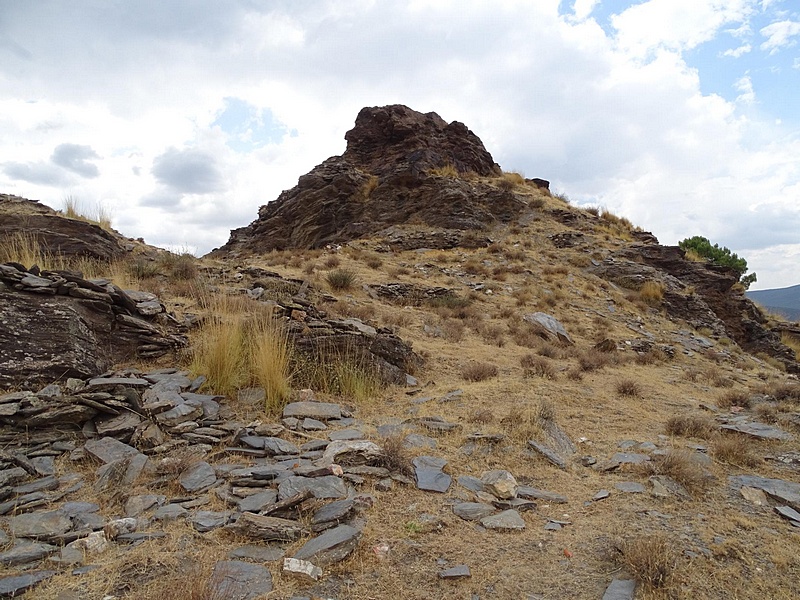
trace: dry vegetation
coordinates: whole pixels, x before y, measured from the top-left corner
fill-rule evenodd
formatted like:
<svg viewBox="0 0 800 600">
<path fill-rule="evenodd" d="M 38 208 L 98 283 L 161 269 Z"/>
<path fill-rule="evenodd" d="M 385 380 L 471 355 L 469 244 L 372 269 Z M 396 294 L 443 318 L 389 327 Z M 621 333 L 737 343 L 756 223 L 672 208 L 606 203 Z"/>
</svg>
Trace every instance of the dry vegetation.
<svg viewBox="0 0 800 600">
<path fill-rule="evenodd" d="M 793 441 L 760 443 L 740 434 L 721 434 L 713 413 L 700 411 L 700 405 L 760 416 L 783 427 L 800 409 L 800 386 L 770 364 L 756 363 L 734 345 L 712 340 L 715 353 L 684 354 L 681 342 L 691 325 L 668 320 L 660 309 L 665 288 L 655 281 L 636 292 L 645 309 L 626 300 L 624 293 L 584 270 L 624 243 L 634 229 L 630 222 L 605 211 L 588 211 L 587 247 L 555 249 L 548 236 L 563 226 L 547 216 L 551 210 L 573 210 L 562 198 L 534 190 L 521 175 L 506 173 L 493 184 L 529 200 L 535 218 L 486 231 L 492 246 L 377 254 L 378 241 L 353 242 L 339 251 L 273 252 L 250 263 L 309 283 L 312 288 L 337 295 L 339 301 L 319 304 L 327 314 L 359 318 L 376 327 L 390 327 L 426 359 L 416 396 L 404 388 L 380 385 L 378 376 L 345 351 L 333 362 L 297 352 L 266 303 L 247 298 L 232 266 L 179 255 L 142 257 L 125 265 L 130 279 L 164 292 L 171 308 L 195 311 L 205 319 L 192 336 L 191 370 L 208 376 L 207 389 L 227 395 L 234 411 L 247 412 L 235 402 L 239 388 L 254 386 L 267 390 L 267 406 L 249 418 L 275 423 L 281 408 L 300 388 L 311 387 L 319 398 L 346 404 L 371 439 L 383 447 L 387 469 L 410 477 L 412 455 L 426 453 L 446 458 L 448 474 L 477 476 L 489 469 L 509 469 L 520 483 L 566 495 L 567 505 L 538 500 L 536 509 L 522 514 L 527 529 L 507 535 L 483 530 L 452 515 L 451 500 L 470 496 L 455 484 L 447 495 L 430 494 L 397 483 L 391 492 L 376 491 L 371 479 L 357 491 L 376 497 L 358 552 L 343 563 L 326 570 L 326 578 L 340 587 L 316 595 L 343 598 L 529 598 L 600 598 L 617 569 L 640 582 L 639 598 L 792 598 L 800 596 L 800 542 L 789 526 L 768 508 L 750 505 L 728 485 L 727 477 L 744 473 L 795 480 L 797 472 L 769 457 L 799 451 L 795 426 Z M 207 588 L 209 565 L 243 542 L 222 532 L 203 535 L 173 524 L 166 542 L 155 541 L 105 557 L 91 580 L 60 576 L 27 597 L 55 600 L 59 591 L 85 586 L 91 599 L 116 594 L 119 598 L 214 600 Z M 576 455 L 604 461 L 626 440 L 654 443 L 660 452 L 642 467 L 607 472 L 573 462 L 563 471 L 530 452 L 527 440 L 546 440 L 556 423 L 577 445 Z M 401 436 L 379 437 L 375 428 L 435 415 L 462 425 L 462 430 L 435 435 L 436 448 L 408 450 Z M 360 285 L 393 281 L 451 288 L 454 294 L 433 300 L 380 301 L 370 296 Z M 575 344 L 560 345 L 521 318 L 540 309 L 563 322 Z M 274 598 L 308 595 L 312 584 L 280 575 L 280 563 L 268 563 L 275 582 Z M 690 500 L 652 497 L 648 477 L 669 476 L 690 491 Z M 437 558 L 447 565 L 470 564 L 472 578 L 440 582 Z M 636 353 L 624 343 L 652 337 L 658 344 L 675 346 L 674 357 L 657 348 Z M 616 493 L 614 484 L 627 479 L 639 481 L 649 489 L 643 494 Z M 456 388 L 464 392 L 457 402 L 414 402 L 423 396 L 440 397 Z M 505 435 L 502 442 L 467 444 L 467 434 Z M 558 532 L 541 530 L 549 519 L 571 522 Z M 430 173 L 435 176 L 461 177 L 453 166 Z M 426 530 L 423 514 L 441 520 L 443 526 Z M 600 488 L 613 491 L 604 501 L 590 501 Z M 372 550 L 385 542 L 391 551 L 383 558 Z M 751 407 L 755 392 L 769 398 Z M 594 348 L 608 338 L 614 350 Z M 217 498 L 210 509 L 225 509 Z"/>
</svg>

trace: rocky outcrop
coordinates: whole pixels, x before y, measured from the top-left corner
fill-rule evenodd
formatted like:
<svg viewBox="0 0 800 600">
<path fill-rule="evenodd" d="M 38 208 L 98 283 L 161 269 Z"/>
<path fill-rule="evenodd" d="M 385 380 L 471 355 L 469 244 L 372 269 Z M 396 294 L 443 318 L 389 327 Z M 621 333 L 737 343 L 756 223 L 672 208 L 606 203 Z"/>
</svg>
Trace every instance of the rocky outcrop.
<svg viewBox="0 0 800 600">
<path fill-rule="evenodd" d="M 414 224 L 437 228 L 444 248 L 459 245 L 464 230 L 482 230 L 488 223 L 509 221 L 527 206 L 525 200 L 510 189 L 479 181 L 478 177 L 500 176 L 501 171 L 476 135 L 460 122 L 447 123 L 434 113 L 423 114 L 400 105 L 361 109 L 354 128 L 345 135 L 348 145 L 343 155 L 330 158 L 299 179 L 298 185 L 259 209 L 259 218 L 248 226 L 233 231 L 227 244 L 213 253 L 219 256 L 242 251 L 259 253 L 286 248 L 314 248 L 344 242 L 385 230 L 399 224 Z M 427 248 L 431 240 L 420 240 Z"/>
<path fill-rule="evenodd" d="M 132 248 L 132 244 L 120 235 L 106 230 L 95 224 L 80 220 L 68 218 L 56 211 L 37 202 L 5 194 L 0 194 L 0 240 L 9 239 L 18 234 L 33 237 L 46 253 L 68 257 L 81 256 L 107 261 L 120 257 Z"/>
<path fill-rule="evenodd" d="M 152 295 L 125 291 L 106 280 L 85 280 L 78 272 L 62 271 L 30 273 L 22 264 L 0 264 L 0 386 L 6 386 L 55 381 L 71 377 L 86 377 L 107 370 L 112 364 L 136 357 L 149 358 L 159 357 L 187 344 L 181 326 L 166 314 L 162 305 Z"/>
<path fill-rule="evenodd" d="M 764 353 L 781 361 L 791 373 L 800 373 L 800 366 L 795 359 L 793 352 L 781 342 L 779 333 L 768 328 L 766 320 L 754 303 L 734 286 L 738 281 L 737 273 L 730 268 L 685 260 L 683 249 L 655 244 L 631 245 L 616 252 L 606 260 L 590 269 L 597 274 L 625 288 L 637 290 L 647 281 L 660 281 L 664 288 L 663 307 L 671 317 L 682 319 L 696 328 L 707 328 L 717 337 L 728 337 L 752 354 Z"/>
</svg>

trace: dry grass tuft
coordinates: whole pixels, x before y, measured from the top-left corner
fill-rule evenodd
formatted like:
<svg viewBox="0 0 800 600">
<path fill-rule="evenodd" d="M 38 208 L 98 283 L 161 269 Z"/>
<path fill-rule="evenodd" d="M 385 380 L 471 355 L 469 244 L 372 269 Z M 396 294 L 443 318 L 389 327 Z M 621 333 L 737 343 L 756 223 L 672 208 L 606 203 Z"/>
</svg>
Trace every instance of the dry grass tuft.
<svg viewBox="0 0 800 600">
<path fill-rule="evenodd" d="M 617 394 L 624 397 L 635 398 L 640 398 L 642 395 L 642 390 L 640 385 L 635 381 L 631 379 L 624 379 L 617 382 L 615 389 Z"/>
<path fill-rule="evenodd" d="M 550 361 L 543 357 L 531 354 L 527 354 L 520 358 L 520 364 L 525 371 L 525 376 L 532 376 L 541 377 L 547 379 L 556 379 L 556 371 Z"/>
<path fill-rule="evenodd" d="M 669 540 L 662 534 L 657 534 L 624 540 L 615 544 L 614 549 L 617 554 L 617 562 L 641 584 L 650 589 L 656 589 L 666 587 L 676 570 L 678 559 L 675 543 Z"/>
<path fill-rule="evenodd" d="M 639 298 L 648 305 L 653 306 L 660 304 L 663 299 L 665 290 L 664 286 L 661 282 L 653 281 L 646 281 L 639 290 Z"/>
<path fill-rule="evenodd" d="M 732 390 L 718 396 L 716 403 L 719 408 L 724 409 L 730 409 L 734 407 L 747 408 L 750 406 L 750 400 L 751 396 L 748 391 Z"/>
<path fill-rule="evenodd" d="M 714 458 L 720 462 L 727 464 L 751 468 L 760 465 L 763 460 L 754 453 L 753 446 L 753 441 L 745 435 L 735 433 L 719 435 L 713 442 L 711 449 L 711 453 Z"/>
<path fill-rule="evenodd" d="M 461 372 L 462 378 L 468 381 L 477 382 L 483 381 L 489 379 L 498 375 L 499 371 L 497 366 L 491 363 L 477 362 L 472 362 L 463 367 Z"/>
<path fill-rule="evenodd" d="M 639 465 L 637 470 L 641 471 L 644 476 L 663 475 L 670 477 L 685 487 L 690 494 L 697 495 L 705 491 L 710 483 L 707 473 L 695 456 L 695 452 L 687 449 L 671 449 L 666 454 L 655 456 L 651 460 Z"/>
<path fill-rule="evenodd" d="M 69 195 L 64 198 L 64 213 L 66 217 L 77 220 L 96 225 L 107 231 L 111 231 L 111 215 L 107 208 L 100 203 L 95 206 L 94 210 L 90 211 L 85 210 L 80 204 L 79 200 L 73 196 Z"/>
<path fill-rule="evenodd" d="M 428 172 L 429 175 L 449 178 L 456 179 L 460 177 L 460 174 L 456 167 L 452 164 L 447 164 L 440 167 L 430 169 Z"/>
<path fill-rule="evenodd" d="M 289 384 L 290 368 L 293 352 L 286 332 L 273 316 L 270 310 L 254 302 L 239 297 L 215 296 L 204 301 L 210 315 L 196 336 L 191 371 L 207 376 L 206 387 L 218 393 L 231 396 L 241 387 L 254 383 L 263 387 L 267 395 L 267 409 L 273 413 L 279 411 L 288 398 L 290 391 Z"/>
<path fill-rule="evenodd" d="M 399 434 L 385 437 L 380 445 L 383 453 L 379 464 L 393 473 L 398 473 L 409 477 L 413 476 L 412 459 L 412 455 L 404 444 L 404 435 Z"/>
<path fill-rule="evenodd" d="M 333 291 L 346 291 L 352 289 L 355 285 L 357 281 L 357 275 L 354 271 L 347 269 L 335 269 L 326 274 L 325 279 L 327 283 Z"/>
<path fill-rule="evenodd" d="M 585 372 L 589 372 L 597 370 L 609 365 L 613 360 L 613 355 L 593 348 L 591 348 L 582 352 L 578 357 L 579 369 Z"/>
<path fill-rule="evenodd" d="M 703 414 L 691 414 L 687 415 L 677 415 L 670 418 L 666 423 L 665 427 L 667 435 L 707 439 L 716 428 L 715 422 L 709 417 Z"/>
</svg>

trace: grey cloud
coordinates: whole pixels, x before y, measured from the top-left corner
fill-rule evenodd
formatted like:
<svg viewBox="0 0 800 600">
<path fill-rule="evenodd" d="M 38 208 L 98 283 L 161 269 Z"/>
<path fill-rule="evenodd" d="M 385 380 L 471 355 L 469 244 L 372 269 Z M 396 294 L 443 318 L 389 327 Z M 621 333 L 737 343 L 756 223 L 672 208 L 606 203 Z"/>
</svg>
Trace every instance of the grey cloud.
<svg viewBox="0 0 800 600">
<path fill-rule="evenodd" d="M 85 178 L 95 178 L 99 176 L 100 172 L 97 166 L 88 160 L 100 158 L 97 154 L 90 146 L 64 143 L 56 147 L 51 157 L 52 162 Z"/>
<path fill-rule="evenodd" d="M 50 164 L 42 162 L 34 163 L 29 163 L 7 162 L 2 165 L 2 169 L 5 174 L 13 179 L 21 180 L 36 184 L 52 186 L 62 186 L 71 184 L 69 177 L 60 169 Z"/>
<path fill-rule="evenodd" d="M 163 190 L 158 190 L 140 199 L 138 206 L 159 208 L 171 212 L 176 210 L 180 206 L 181 198 L 181 194 L 161 189 Z"/>
<path fill-rule="evenodd" d="M 179 150 L 175 148 L 170 148 L 163 154 L 155 158 L 153 162 L 152 173 L 159 182 L 180 193 L 204 194 L 220 190 L 223 186 L 223 177 L 212 154 L 198 149 L 191 149 Z"/>
</svg>

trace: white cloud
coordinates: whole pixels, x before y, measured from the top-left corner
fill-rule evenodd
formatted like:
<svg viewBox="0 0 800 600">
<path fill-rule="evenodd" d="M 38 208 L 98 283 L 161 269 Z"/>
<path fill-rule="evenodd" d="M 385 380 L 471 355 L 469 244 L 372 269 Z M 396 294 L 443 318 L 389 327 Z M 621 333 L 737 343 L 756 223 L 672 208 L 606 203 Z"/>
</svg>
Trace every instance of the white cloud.
<svg viewBox="0 0 800 600">
<path fill-rule="evenodd" d="M 749 75 L 744 75 L 734 83 L 734 88 L 740 93 L 736 98 L 736 102 L 746 104 L 752 104 L 755 102 L 756 98 L 751 78 Z"/>
<path fill-rule="evenodd" d="M 745 44 L 736 48 L 725 50 L 722 54 L 722 56 L 729 56 L 734 58 L 738 58 L 747 53 L 752 52 L 752 46 L 749 44 Z"/>
<path fill-rule="evenodd" d="M 619 48 L 626 52 L 636 56 L 645 57 L 657 48 L 663 48 L 675 51 L 690 49 L 714 38 L 725 25 L 743 22 L 753 11 L 753 0 L 649 0 L 642 3 L 633 5 L 612 18 L 612 23 L 617 32 L 616 40 Z"/>
<path fill-rule="evenodd" d="M 609 34 L 591 17 L 598 4 L 592 0 L 577 0 L 559 16 L 559 0 L 445 1 L 384 2 L 337 0 L 316 2 L 233 3 L 144 0 L 94 10 L 90 4 L 10 3 L 0 24 L 0 38 L 17 42 L 0 50 L 0 189 L 57 205 L 67 192 L 91 204 L 101 200 L 111 211 L 115 228 L 158 245 L 197 247 L 202 254 L 226 241 L 230 230 L 255 220 L 259 206 L 273 199 L 315 165 L 346 147 L 343 137 L 362 106 L 399 103 L 464 122 L 479 135 L 501 166 L 548 179 L 575 200 L 601 204 L 654 231 L 665 244 L 700 233 L 747 257 L 764 287 L 797 284 L 796 267 L 769 272 L 761 262 L 773 244 L 799 245 L 800 219 L 795 208 L 800 174 L 798 142 L 771 118 L 763 123 L 745 106 L 753 85 L 748 77 L 740 79 L 738 103 L 704 91 L 699 72 L 687 65 L 681 53 L 730 30 L 743 30 L 758 0 L 652 0 L 636 4 L 615 17 Z M 88 179 L 52 163 L 53 149 L 65 143 L 92 149 L 100 176 Z M 219 122 L 232 105 L 241 109 L 241 121 Z"/>
<path fill-rule="evenodd" d="M 758 31 L 762 36 L 768 39 L 761 44 L 760 48 L 773 54 L 782 49 L 794 46 L 797 42 L 794 37 L 800 35 L 800 22 L 787 20 L 772 23 Z"/>
<path fill-rule="evenodd" d="M 574 0 L 573 11 L 576 19 L 581 20 L 587 19 L 591 14 L 596 6 L 600 3 L 600 0 Z"/>
</svg>

